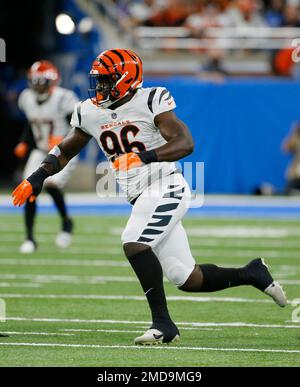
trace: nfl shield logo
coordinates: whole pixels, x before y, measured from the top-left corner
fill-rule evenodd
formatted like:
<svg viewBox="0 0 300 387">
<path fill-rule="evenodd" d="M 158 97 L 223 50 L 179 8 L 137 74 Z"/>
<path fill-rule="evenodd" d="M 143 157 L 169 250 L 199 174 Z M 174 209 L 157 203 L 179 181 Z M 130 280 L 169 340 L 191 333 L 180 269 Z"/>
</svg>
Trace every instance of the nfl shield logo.
<svg viewBox="0 0 300 387">
<path fill-rule="evenodd" d="M 111 117 L 114 119 L 118 118 L 117 117 L 117 114 L 116 113 L 112 113 Z"/>
</svg>

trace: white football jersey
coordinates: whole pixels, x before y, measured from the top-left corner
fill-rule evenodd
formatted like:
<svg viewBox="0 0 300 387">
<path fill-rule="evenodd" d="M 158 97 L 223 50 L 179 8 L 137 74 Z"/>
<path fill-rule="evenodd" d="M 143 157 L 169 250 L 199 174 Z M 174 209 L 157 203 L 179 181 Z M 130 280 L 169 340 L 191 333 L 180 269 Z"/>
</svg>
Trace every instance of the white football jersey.
<svg viewBox="0 0 300 387">
<path fill-rule="evenodd" d="M 57 136 L 65 136 L 70 129 L 70 125 L 66 117 L 72 113 L 74 109 L 74 105 L 79 101 L 76 95 L 73 91 L 60 87 L 55 87 L 47 100 L 42 103 L 38 103 L 35 92 L 28 88 L 22 91 L 18 100 L 18 106 L 25 114 L 29 122 L 37 148 L 45 152 L 49 152 L 48 145 L 48 140 L 50 135 Z"/>
<path fill-rule="evenodd" d="M 146 150 L 151 150 L 163 145 L 166 143 L 154 121 L 155 116 L 163 112 L 173 110 L 176 106 L 175 102 L 169 91 L 162 87 L 154 88 L 142 88 L 138 89 L 130 101 L 122 105 L 117 101 L 108 108 L 98 107 L 89 99 L 79 103 L 75 107 L 70 126 L 79 128 L 88 134 L 94 137 L 109 161 L 112 161 L 121 154 L 132 152 L 140 152 Z M 120 186 L 127 196 L 128 201 L 131 201 L 138 196 L 153 182 L 160 177 L 168 175 L 177 169 L 174 162 L 158 162 L 148 164 L 137 168 L 133 168 L 126 172 L 116 171 L 112 168 L 114 174 Z"/>
</svg>

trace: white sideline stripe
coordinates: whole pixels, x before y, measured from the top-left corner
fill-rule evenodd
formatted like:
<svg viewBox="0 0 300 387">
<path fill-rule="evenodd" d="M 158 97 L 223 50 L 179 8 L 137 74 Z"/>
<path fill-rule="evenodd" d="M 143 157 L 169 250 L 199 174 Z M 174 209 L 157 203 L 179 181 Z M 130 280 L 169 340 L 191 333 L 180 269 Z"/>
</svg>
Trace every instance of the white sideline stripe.
<svg viewBox="0 0 300 387">
<path fill-rule="evenodd" d="M 224 348 L 202 347 L 197 347 L 165 346 L 137 346 L 115 345 L 108 345 L 86 344 L 74 344 L 52 343 L 23 343 L 18 342 L 14 343 L 0 343 L 0 345 L 5 346 L 22 346 L 45 347 L 53 347 L 76 348 L 92 348 L 111 349 L 130 349 L 141 350 L 145 349 L 149 350 L 153 349 L 166 350 L 183 350 L 206 351 L 213 351 L 236 352 L 253 352 L 276 353 L 295 353 L 300 354 L 300 350 L 273 349 L 247 348 Z"/>
<path fill-rule="evenodd" d="M 136 325 L 140 324 L 143 325 L 147 324 L 147 325 L 152 323 L 149 321 L 141 321 L 119 320 L 110 320 L 94 319 L 90 320 L 86 319 L 72 319 L 50 318 L 38 318 L 16 317 L 6 317 L 6 320 L 17 321 L 47 322 L 70 323 L 90 323 L 97 324 L 95 323 L 104 324 L 117 324 Z M 260 324 L 240 322 L 223 322 L 219 323 L 211 322 L 174 322 L 178 325 L 198 327 L 244 327 L 267 328 L 275 328 L 300 329 L 300 325 L 293 325 L 271 324 Z"/>
<path fill-rule="evenodd" d="M 81 259 L 83 260 L 65 259 L 20 259 L 0 258 L 0 265 L 17 265 L 32 266 L 30 265 L 37 266 L 37 265 L 44 266 L 91 266 L 124 267 L 128 267 L 131 265 L 124 259 L 124 261 L 118 260 L 120 261 L 114 260 L 89 260 Z M 52 253 L 55 254 L 55 252 Z"/>
<path fill-rule="evenodd" d="M 0 294 L 0 297 L 5 298 L 19 298 L 42 299 L 88 299 L 111 300 L 126 300 L 145 301 L 145 296 L 134 296 L 114 295 L 76 294 L 17 294 L 7 293 L 9 294 Z M 167 299 L 169 301 L 180 301 L 203 302 L 209 302 L 213 301 L 220 302 L 230 302 L 253 303 L 273 303 L 273 301 L 268 299 L 264 300 L 260 299 L 238 298 L 232 297 L 200 297 L 178 296 L 168 296 Z"/>
<path fill-rule="evenodd" d="M 59 333 L 41 332 L 32 332 L 10 331 L 2 331 L 1 333 L 7 334 L 20 335 L 35 335 L 52 336 L 75 336 L 75 334 L 69 333 Z"/>
</svg>

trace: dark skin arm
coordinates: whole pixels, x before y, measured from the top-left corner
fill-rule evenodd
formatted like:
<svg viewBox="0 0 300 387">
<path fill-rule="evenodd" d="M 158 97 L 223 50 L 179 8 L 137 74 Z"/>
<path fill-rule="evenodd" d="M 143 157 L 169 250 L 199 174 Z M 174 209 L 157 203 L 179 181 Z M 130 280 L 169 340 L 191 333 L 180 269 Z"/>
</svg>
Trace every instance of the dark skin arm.
<svg viewBox="0 0 300 387">
<path fill-rule="evenodd" d="M 63 169 L 71 159 L 79 153 L 87 144 L 91 138 L 90 136 L 78 128 L 73 128 L 58 146 L 61 152 L 61 154 L 58 158 L 60 165 L 61 169 Z M 52 164 L 46 163 L 42 163 L 41 167 L 45 169 L 49 174 L 53 174 L 52 168 Z"/>
<path fill-rule="evenodd" d="M 155 125 L 159 128 L 161 134 L 167 142 L 167 143 L 162 146 L 155 149 L 157 156 L 158 161 L 176 161 L 192 153 L 194 149 L 194 144 L 193 139 L 190 132 L 188 128 L 176 115 L 173 111 L 169 111 L 160 114 L 156 116 L 154 121 Z"/>
</svg>

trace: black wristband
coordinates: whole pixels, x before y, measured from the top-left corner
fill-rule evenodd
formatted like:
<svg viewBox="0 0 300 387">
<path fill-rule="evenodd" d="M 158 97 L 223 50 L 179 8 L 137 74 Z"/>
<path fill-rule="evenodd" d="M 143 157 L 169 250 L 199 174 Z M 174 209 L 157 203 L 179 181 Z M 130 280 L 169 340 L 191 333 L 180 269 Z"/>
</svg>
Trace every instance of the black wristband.
<svg viewBox="0 0 300 387">
<path fill-rule="evenodd" d="M 156 150 L 150 150 L 148 151 L 143 151 L 139 153 L 138 154 L 138 155 L 144 164 L 148 164 L 152 162 L 156 162 L 158 161 L 156 152 L 154 151 Z"/>
<path fill-rule="evenodd" d="M 51 174 L 50 172 L 49 175 L 52 175 L 58 173 L 61 169 L 60 163 L 58 158 L 55 155 L 51 154 L 47 154 L 46 158 L 43 161 L 43 163 L 46 163 L 51 164 L 52 168 Z"/>
<path fill-rule="evenodd" d="M 44 180 L 48 177 L 49 177 L 49 173 L 43 168 L 41 167 L 26 179 L 29 181 L 32 186 L 33 192 L 36 195 L 38 195 L 41 191 L 43 184 Z"/>
</svg>

